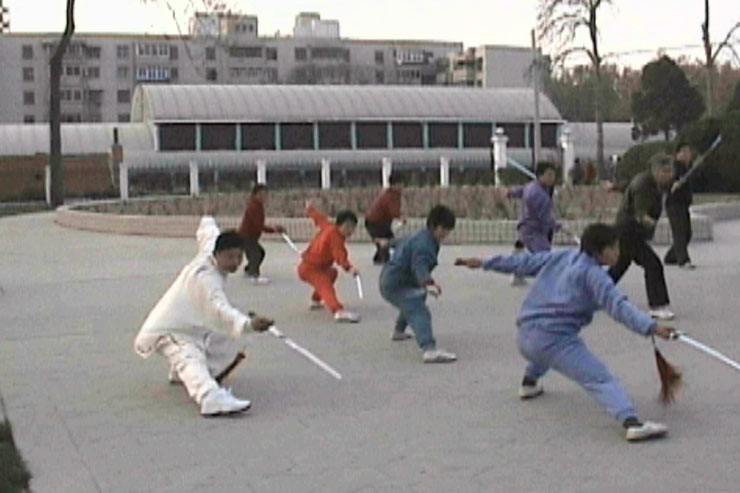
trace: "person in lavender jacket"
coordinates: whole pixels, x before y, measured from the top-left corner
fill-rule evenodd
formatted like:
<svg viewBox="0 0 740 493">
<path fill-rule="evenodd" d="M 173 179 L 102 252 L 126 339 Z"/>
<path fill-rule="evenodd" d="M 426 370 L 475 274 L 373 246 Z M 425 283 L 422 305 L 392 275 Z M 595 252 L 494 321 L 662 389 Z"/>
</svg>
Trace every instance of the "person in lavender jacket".
<svg viewBox="0 0 740 493">
<path fill-rule="evenodd" d="M 660 423 L 639 420 L 634 404 L 618 380 L 598 357 L 591 352 L 579 335 L 581 329 L 591 322 L 594 312 L 602 308 L 612 317 L 641 336 L 656 335 L 668 340 L 674 330 L 670 327 L 659 325 L 648 314 L 636 308 L 618 288 L 602 266 L 614 266 L 619 256 L 618 232 L 611 226 L 598 223 L 587 227 L 582 236 L 580 250 L 566 249 L 550 252 L 528 253 L 495 256 L 487 260 L 472 258 L 456 259 L 456 265 L 537 277 L 517 317 L 518 332 L 517 341 L 520 352 L 529 361 L 518 394 L 523 399 L 537 397 L 544 392 L 539 380 L 552 368 L 579 384 L 612 416 L 621 422 L 626 430 L 626 439 L 632 441 L 661 436 L 667 434 L 667 427 Z"/>
</svg>

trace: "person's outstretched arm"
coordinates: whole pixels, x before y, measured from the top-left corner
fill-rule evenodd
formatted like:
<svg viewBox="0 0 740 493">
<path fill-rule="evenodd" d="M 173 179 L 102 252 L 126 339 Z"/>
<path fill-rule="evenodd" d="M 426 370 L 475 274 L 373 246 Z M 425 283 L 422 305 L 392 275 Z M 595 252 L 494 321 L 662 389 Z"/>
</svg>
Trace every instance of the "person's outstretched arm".
<svg viewBox="0 0 740 493">
<path fill-rule="evenodd" d="M 552 257 L 553 251 L 533 253 L 527 252 L 510 255 L 500 255 L 492 257 L 486 260 L 477 258 L 457 258 L 454 265 L 462 266 L 466 266 L 470 268 L 482 268 L 485 270 L 491 270 L 502 273 L 515 273 L 520 276 L 536 276 Z"/>
<path fill-rule="evenodd" d="M 649 335 L 657 324 L 648 314 L 639 309 L 617 288 L 612 279 L 602 268 L 595 266 L 587 271 L 585 279 L 587 288 L 591 294 L 593 300 L 613 318 L 635 332 L 645 336 Z"/>
<path fill-rule="evenodd" d="M 220 231 L 216 222 L 212 216 L 202 216 L 199 226 L 196 233 L 196 237 L 198 244 L 199 253 L 212 253 L 215 247 L 215 243 Z"/>
</svg>

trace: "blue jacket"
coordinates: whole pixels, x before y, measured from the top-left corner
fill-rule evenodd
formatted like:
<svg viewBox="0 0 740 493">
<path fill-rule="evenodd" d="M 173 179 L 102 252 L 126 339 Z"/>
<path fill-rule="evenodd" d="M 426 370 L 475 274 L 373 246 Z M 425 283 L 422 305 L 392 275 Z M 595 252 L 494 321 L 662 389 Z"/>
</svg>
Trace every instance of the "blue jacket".
<svg viewBox="0 0 740 493">
<path fill-rule="evenodd" d="M 381 283 L 388 287 L 411 288 L 423 287 L 432 281 L 431 273 L 437 265 L 437 257 L 440 245 L 430 229 L 426 228 L 409 236 L 393 241 L 392 245 L 395 249 L 390 259 L 385 265 L 381 273 Z"/>
<path fill-rule="evenodd" d="M 516 322 L 519 327 L 533 326 L 550 333 L 574 335 L 591 322 L 595 311 L 603 308 L 609 315 L 635 332 L 644 335 L 649 335 L 656 324 L 650 316 L 636 307 L 615 285 L 612 279 L 596 259 L 576 249 L 563 249 L 556 251 L 495 256 L 484 262 L 483 269 L 507 273 L 515 272 L 523 276 L 537 276 L 533 286 L 523 303 Z"/>
</svg>

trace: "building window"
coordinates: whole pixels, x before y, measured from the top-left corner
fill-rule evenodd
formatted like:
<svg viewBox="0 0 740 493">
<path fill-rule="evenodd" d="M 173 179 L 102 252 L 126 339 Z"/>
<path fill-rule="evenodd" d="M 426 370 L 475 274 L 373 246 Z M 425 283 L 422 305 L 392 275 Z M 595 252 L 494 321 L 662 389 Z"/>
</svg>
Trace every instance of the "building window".
<svg viewBox="0 0 740 493">
<path fill-rule="evenodd" d="M 73 114 L 62 113 L 60 117 L 61 121 L 64 122 L 72 123 L 76 122 L 80 122 L 82 121 L 82 117 L 80 113 L 71 113 Z M 88 120 L 90 121 L 94 121 L 95 115 L 94 115 Z"/>
<path fill-rule="evenodd" d="M 283 123 L 281 126 L 281 148 L 285 150 L 302 149 L 313 149 L 313 125 L 309 123 Z"/>
<path fill-rule="evenodd" d="M 201 150 L 235 150 L 236 142 L 235 144 L 236 124 L 201 124 Z"/>
<path fill-rule="evenodd" d="M 385 82 L 385 75 L 383 70 L 376 70 L 375 75 L 375 80 L 376 84 L 384 84 Z"/>
<path fill-rule="evenodd" d="M 169 45 L 165 44 L 157 44 L 139 43 L 137 46 L 137 54 L 140 56 L 147 56 L 169 58 L 170 56 L 170 49 Z"/>
<path fill-rule="evenodd" d="M 178 68 L 174 67 L 170 69 L 170 80 L 174 80 L 178 79 L 179 75 L 179 73 Z"/>
<path fill-rule="evenodd" d="M 129 67 L 125 66 L 121 66 L 117 67 L 117 78 L 120 79 L 128 79 L 129 77 Z"/>
<path fill-rule="evenodd" d="M 170 52 L 170 60 L 177 60 L 179 55 L 177 46 L 172 46 L 169 48 Z"/>
<path fill-rule="evenodd" d="M 129 103 L 130 101 L 130 91 L 128 90 L 118 90 L 117 93 L 117 102 L 120 103 Z"/>
<path fill-rule="evenodd" d="M 122 59 L 127 59 L 129 56 L 129 46 L 127 45 L 117 45 L 116 49 L 117 57 L 117 58 Z"/>
<path fill-rule="evenodd" d="M 265 58 L 268 60 L 273 60 L 273 61 L 278 59 L 277 50 L 276 48 L 272 48 L 269 47 L 265 48 Z"/>
<path fill-rule="evenodd" d="M 71 76 L 69 77 L 76 76 L 74 77 L 80 76 L 81 71 L 79 66 L 72 66 L 68 65 L 65 70 L 66 72 L 66 76 Z"/>
<path fill-rule="evenodd" d="M 319 130 L 319 149 L 351 149 L 351 128 L 350 123 L 344 122 L 322 122 L 318 124 Z"/>
<path fill-rule="evenodd" d="M 541 142 L 543 147 L 548 148 L 557 148 L 557 137 L 558 125 L 554 123 L 545 123 L 541 125 Z M 532 133 L 533 136 L 533 130 Z"/>
<path fill-rule="evenodd" d="M 216 81 L 217 79 L 217 72 L 215 68 L 207 68 L 206 71 L 206 79 L 209 81 Z"/>
<path fill-rule="evenodd" d="M 361 149 L 380 149 L 388 147 L 387 136 L 387 125 L 384 123 L 371 123 L 356 123 L 357 147 Z"/>
<path fill-rule="evenodd" d="M 32 67 L 24 67 L 23 70 L 23 80 L 27 82 L 35 81 L 34 80 L 34 68 Z"/>
<path fill-rule="evenodd" d="M 32 91 L 24 91 L 23 95 L 24 105 L 34 105 L 35 103 L 35 93 Z"/>
<path fill-rule="evenodd" d="M 421 123 L 401 122 L 394 122 L 392 126 L 393 128 L 393 148 L 419 148 L 423 147 L 422 127 Z"/>
<path fill-rule="evenodd" d="M 34 123 L 35 121 L 35 116 L 33 115 L 25 115 L 24 118 L 24 123 Z"/>
<path fill-rule="evenodd" d="M 429 123 L 428 127 L 429 133 L 429 143 L 430 147 L 443 148 L 458 148 L 458 127 L 457 123 Z"/>
<path fill-rule="evenodd" d="M 101 104 L 103 99 L 103 90 L 86 90 L 84 94 L 84 100 L 92 103 Z"/>
<path fill-rule="evenodd" d="M 206 61 L 207 60 L 211 60 L 211 61 L 216 59 L 216 52 L 214 47 L 206 47 L 205 52 Z"/>
<path fill-rule="evenodd" d="M 82 93 L 80 90 L 77 90 L 73 91 L 73 97 L 74 101 L 80 101 L 82 98 Z"/>
<path fill-rule="evenodd" d="M 118 122 L 124 123 L 129 122 L 130 122 L 130 114 L 128 113 L 121 113 L 123 114 L 118 114 Z"/>
<path fill-rule="evenodd" d="M 491 123 L 465 123 L 463 126 L 463 146 L 466 148 L 489 148 L 492 135 L 492 127 Z"/>
<path fill-rule="evenodd" d="M 376 50 L 375 53 L 375 63 L 378 64 L 384 64 L 384 52 L 381 50 Z"/>
<path fill-rule="evenodd" d="M 241 142 L 241 150 L 275 150 L 275 128 L 274 124 L 268 123 L 243 123 L 241 126 L 242 137 Z"/>
<path fill-rule="evenodd" d="M 196 146 L 195 140 L 196 134 L 196 129 L 194 124 L 161 124 L 159 127 L 159 135 L 160 151 L 166 151 L 195 150 Z"/>
<path fill-rule="evenodd" d="M 508 146 L 515 148 L 525 148 L 525 125 L 520 123 L 504 123 L 497 126 L 504 128 L 505 135 L 509 138 L 508 142 Z"/>
<path fill-rule="evenodd" d="M 22 48 L 22 57 L 24 60 L 28 60 L 33 59 L 33 53 L 34 55 L 33 46 L 31 45 L 23 45 Z"/>
<path fill-rule="evenodd" d="M 229 56 L 233 58 L 262 58 L 263 54 L 263 50 L 261 46 L 256 46 L 252 47 L 248 46 L 233 46 L 229 48 Z"/>
<path fill-rule="evenodd" d="M 85 71 L 85 77 L 92 79 L 99 78 L 100 76 L 100 68 L 98 67 L 87 67 Z"/>
<path fill-rule="evenodd" d="M 313 47 L 311 50 L 311 59 L 330 60 L 341 60 L 346 62 L 350 62 L 350 54 L 348 49 L 339 47 Z"/>
<path fill-rule="evenodd" d="M 143 66 L 137 68 L 137 72 L 136 76 L 137 80 L 142 81 L 168 81 L 170 78 L 170 71 L 168 67 L 156 66 Z"/>
<path fill-rule="evenodd" d="M 95 59 L 100 59 L 101 51 L 101 47 L 86 47 L 86 55 L 88 58 Z"/>
<path fill-rule="evenodd" d="M 298 61 L 303 61 L 307 60 L 307 52 L 306 48 L 295 48 L 294 52 L 295 54 L 295 60 Z"/>
</svg>

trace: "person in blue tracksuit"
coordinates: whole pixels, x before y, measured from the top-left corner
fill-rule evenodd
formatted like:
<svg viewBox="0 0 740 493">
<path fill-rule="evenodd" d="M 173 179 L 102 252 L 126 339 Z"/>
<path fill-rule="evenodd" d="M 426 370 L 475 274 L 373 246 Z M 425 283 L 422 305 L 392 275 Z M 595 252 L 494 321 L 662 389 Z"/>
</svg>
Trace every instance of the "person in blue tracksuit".
<svg viewBox="0 0 740 493">
<path fill-rule="evenodd" d="M 401 341 L 411 338 L 404 330 L 410 326 L 423 353 L 423 362 L 428 363 L 448 363 L 456 360 L 456 354 L 437 348 L 432 331 L 431 314 L 426 304 L 427 293 L 437 296 L 441 295 L 441 288 L 432 277 L 432 271 L 436 266 L 440 244 L 454 228 L 456 219 L 453 211 L 446 206 L 436 205 L 429 211 L 425 228 L 407 237 L 392 240 L 391 245 L 394 249 L 392 256 L 382 269 L 379 280 L 379 287 L 382 297 L 397 309 L 398 313 L 392 337 L 392 341 Z"/>
<path fill-rule="evenodd" d="M 602 308 L 612 317 L 636 333 L 645 336 L 654 335 L 669 339 L 674 329 L 659 324 L 647 314 L 640 310 L 619 290 L 603 267 L 614 265 L 619 257 L 618 233 L 613 227 L 598 223 L 587 227 L 582 236 L 580 249 L 563 249 L 558 251 L 495 256 L 487 260 L 475 258 L 458 259 L 455 263 L 467 267 L 537 277 L 519 312 L 517 342 L 520 352 L 529 361 L 518 394 L 523 399 L 537 397 L 544 392 L 539 380 L 552 368 L 579 384 L 612 416 L 621 422 L 626 430 L 626 439 L 632 441 L 661 436 L 667 432 L 667 427 L 660 423 L 640 421 L 633 402 L 618 380 L 597 356 L 591 352 L 579 335 L 581 329 L 591 322 L 594 312 Z"/>
</svg>

